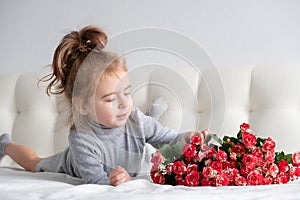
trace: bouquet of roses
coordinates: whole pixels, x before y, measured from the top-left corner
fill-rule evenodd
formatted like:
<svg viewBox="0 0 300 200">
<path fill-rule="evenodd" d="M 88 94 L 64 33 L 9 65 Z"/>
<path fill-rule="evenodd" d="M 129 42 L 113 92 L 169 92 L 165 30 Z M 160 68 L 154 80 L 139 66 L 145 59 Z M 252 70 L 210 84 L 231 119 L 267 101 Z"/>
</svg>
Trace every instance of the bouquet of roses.
<svg viewBox="0 0 300 200">
<path fill-rule="evenodd" d="M 153 154 L 151 161 L 153 164 L 151 171 L 151 177 L 154 183 L 161 184 L 196 186 L 238 186 L 255 185 L 278 184 L 284 184 L 297 179 L 300 175 L 300 152 L 296 152 L 292 154 L 286 154 L 283 152 L 275 152 L 275 143 L 270 137 L 263 139 L 251 133 L 249 124 L 244 123 L 240 126 L 240 130 L 236 137 L 224 136 L 223 140 L 219 139 L 215 133 L 210 136 L 220 145 L 210 144 L 204 144 L 200 137 L 194 136 L 191 139 L 190 144 L 186 144 L 182 149 L 182 155 L 178 156 L 175 161 L 169 162 L 161 155 L 160 150 Z"/>
</svg>

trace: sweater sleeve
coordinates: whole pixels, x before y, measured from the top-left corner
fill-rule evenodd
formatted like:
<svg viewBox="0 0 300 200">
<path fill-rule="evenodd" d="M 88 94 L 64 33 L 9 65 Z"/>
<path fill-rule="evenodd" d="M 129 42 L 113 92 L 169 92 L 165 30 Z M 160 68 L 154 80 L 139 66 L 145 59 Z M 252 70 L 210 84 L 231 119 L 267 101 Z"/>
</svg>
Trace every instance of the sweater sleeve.
<svg viewBox="0 0 300 200">
<path fill-rule="evenodd" d="M 104 170 L 103 163 L 101 163 L 101 152 L 95 148 L 92 140 L 87 138 L 87 134 L 81 134 L 76 132 L 72 132 L 74 133 L 69 134 L 69 142 L 70 150 L 72 154 L 74 165 L 82 179 L 83 179 L 84 183 L 89 184 L 89 183 L 94 184 L 108 185 L 109 181 L 108 174 Z"/>
<path fill-rule="evenodd" d="M 133 111 L 133 115 L 134 121 L 139 124 L 137 125 L 141 128 L 141 132 L 143 132 L 146 139 L 146 142 L 156 147 L 160 144 L 168 144 L 173 145 L 177 143 L 182 138 L 185 133 L 180 133 L 174 129 L 162 125 L 155 119 L 142 113 L 137 107 Z"/>
</svg>

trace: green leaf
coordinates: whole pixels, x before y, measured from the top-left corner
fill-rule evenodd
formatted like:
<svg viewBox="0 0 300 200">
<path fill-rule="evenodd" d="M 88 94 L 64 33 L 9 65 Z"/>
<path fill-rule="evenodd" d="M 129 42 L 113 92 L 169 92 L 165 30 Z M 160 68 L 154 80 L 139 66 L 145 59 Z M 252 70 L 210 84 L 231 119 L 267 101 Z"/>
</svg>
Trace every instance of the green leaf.
<svg viewBox="0 0 300 200">
<path fill-rule="evenodd" d="M 218 136 L 217 134 L 210 134 L 213 139 L 221 145 L 222 145 L 223 142 L 222 141 Z"/>
<path fill-rule="evenodd" d="M 180 141 L 174 145 L 164 144 L 158 145 L 158 148 L 163 156 L 164 156 L 166 162 L 164 163 L 167 164 L 173 162 L 182 154 L 182 149 L 185 144 L 185 143 Z"/>
<path fill-rule="evenodd" d="M 279 152 L 275 152 L 275 163 L 277 164 L 285 158 L 285 155 L 283 151 Z"/>
<path fill-rule="evenodd" d="M 237 135 L 238 140 L 239 139 L 242 139 L 242 131 L 240 130 Z"/>
</svg>

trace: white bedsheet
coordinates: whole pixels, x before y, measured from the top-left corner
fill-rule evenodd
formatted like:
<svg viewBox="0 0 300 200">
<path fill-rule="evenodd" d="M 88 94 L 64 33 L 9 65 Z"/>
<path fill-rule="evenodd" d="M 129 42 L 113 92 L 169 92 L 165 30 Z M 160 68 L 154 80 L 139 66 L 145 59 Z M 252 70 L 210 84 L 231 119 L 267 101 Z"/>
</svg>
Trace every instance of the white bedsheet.
<svg viewBox="0 0 300 200">
<path fill-rule="evenodd" d="M 46 173 L 47 172 L 35 173 L 27 172 L 10 168 L 0 168 L 0 199 L 3 200 L 27 199 L 34 200 L 40 199 L 44 200 L 63 199 L 87 199 L 89 200 L 104 199 L 110 200 L 115 199 L 135 199 L 140 200 L 145 199 L 147 200 L 152 199 L 187 200 L 206 199 L 210 200 L 221 199 L 238 199 L 248 200 L 257 199 L 276 199 L 281 200 L 291 199 L 300 200 L 300 181 L 298 180 L 285 185 L 248 186 L 244 187 L 233 186 L 225 187 L 194 187 L 159 185 L 151 183 L 150 181 L 141 179 L 128 182 L 116 187 L 104 185 L 86 184 L 82 184 L 81 180 L 64 174 Z"/>
</svg>

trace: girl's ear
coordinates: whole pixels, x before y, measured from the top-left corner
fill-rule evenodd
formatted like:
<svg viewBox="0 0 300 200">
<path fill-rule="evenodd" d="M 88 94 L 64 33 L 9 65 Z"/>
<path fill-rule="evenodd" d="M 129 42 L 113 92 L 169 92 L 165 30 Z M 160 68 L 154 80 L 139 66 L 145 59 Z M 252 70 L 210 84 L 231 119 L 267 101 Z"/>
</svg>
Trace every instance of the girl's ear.
<svg viewBox="0 0 300 200">
<path fill-rule="evenodd" d="M 87 115 L 88 113 L 87 105 L 82 101 L 83 100 L 77 97 L 73 97 L 72 99 L 72 103 L 75 108 L 77 111 L 78 112 L 82 115 Z"/>
</svg>

